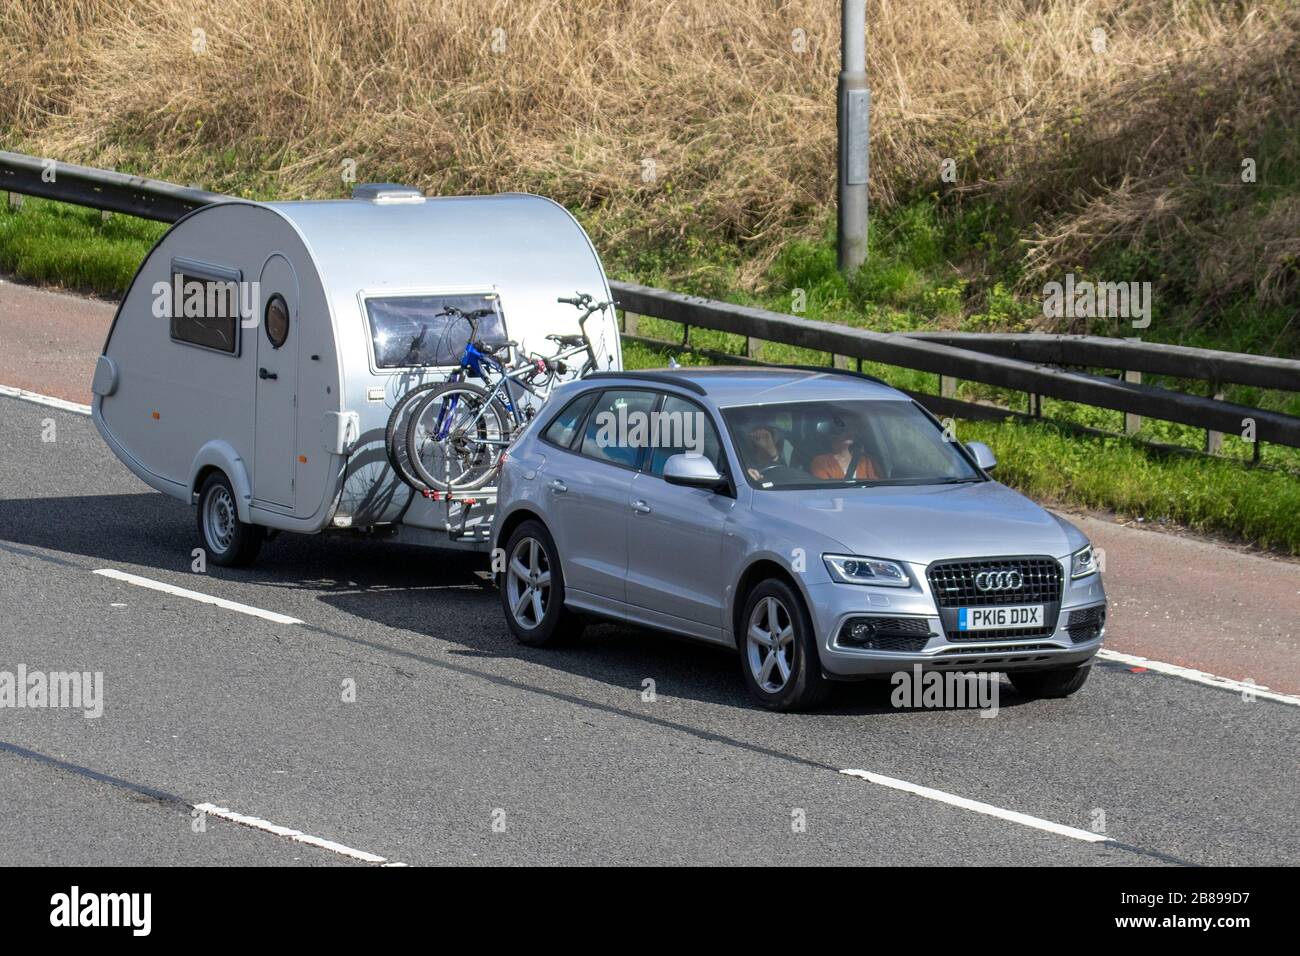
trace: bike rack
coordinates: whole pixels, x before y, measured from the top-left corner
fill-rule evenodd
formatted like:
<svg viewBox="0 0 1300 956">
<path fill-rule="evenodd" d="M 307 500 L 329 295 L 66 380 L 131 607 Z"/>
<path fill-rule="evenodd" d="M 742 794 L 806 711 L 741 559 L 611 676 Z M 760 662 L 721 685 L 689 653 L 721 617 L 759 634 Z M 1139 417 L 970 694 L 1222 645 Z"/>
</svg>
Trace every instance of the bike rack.
<svg viewBox="0 0 1300 956">
<path fill-rule="evenodd" d="M 421 490 L 421 494 L 424 498 L 444 504 L 444 527 L 450 538 L 457 541 L 468 539 L 478 542 L 486 542 L 490 539 L 491 521 L 487 516 L 474 528 L 467 527 L 468 521 L 475 508 L 486 509 L 495 503 L 497 489 L 493 487 L 486 487 L 463 493 L 446 492 L 430 489 Z M 452 513 L 453 504 L 460 504 L 458 517 L 454 519 Z"/>
</svg>

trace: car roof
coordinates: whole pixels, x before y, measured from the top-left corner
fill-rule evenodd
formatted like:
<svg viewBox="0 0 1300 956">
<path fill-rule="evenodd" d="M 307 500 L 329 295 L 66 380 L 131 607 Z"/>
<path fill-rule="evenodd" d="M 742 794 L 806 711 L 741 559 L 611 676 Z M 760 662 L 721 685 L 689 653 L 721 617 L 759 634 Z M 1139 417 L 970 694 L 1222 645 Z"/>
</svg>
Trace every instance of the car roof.
<svg viewBox="0 0 1300 956">
<path fill-rule="evenodd" d="M 707 397 L 718 407 L 807 401 L 864 400 L 906 400 L 906 395 L 877 379 L 846 370 L 772 366 L 757 367 L 699 366 L 635 371 L 594 373 L 584 380 L 598 379 L 611 381 L 624 380 L 678 386 Z"/>
</svg>

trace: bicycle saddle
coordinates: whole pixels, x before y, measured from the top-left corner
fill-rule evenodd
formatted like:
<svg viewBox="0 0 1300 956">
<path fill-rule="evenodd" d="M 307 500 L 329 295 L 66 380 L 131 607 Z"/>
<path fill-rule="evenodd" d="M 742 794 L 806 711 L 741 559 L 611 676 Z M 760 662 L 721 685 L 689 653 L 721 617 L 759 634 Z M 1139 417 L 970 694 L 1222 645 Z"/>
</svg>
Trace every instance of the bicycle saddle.
<svg viewBox="0 0 1300 956">
<path fill-rule="evenodd" d="M 584 340 L 581 334 L 549 334 L 546 339 L 554 341 L 563 346 L 574 346 L 583 344 Z"/>
</svg>

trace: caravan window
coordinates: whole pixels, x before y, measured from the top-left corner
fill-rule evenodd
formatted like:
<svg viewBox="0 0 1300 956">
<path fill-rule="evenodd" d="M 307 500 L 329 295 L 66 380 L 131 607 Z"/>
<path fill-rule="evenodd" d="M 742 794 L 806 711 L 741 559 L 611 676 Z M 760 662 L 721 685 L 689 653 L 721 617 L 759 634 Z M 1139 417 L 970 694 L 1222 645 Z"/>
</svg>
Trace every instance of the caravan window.
<svg viewBox="0 0 1300 956">
<path fill-rule="evenodd" d="M 237 355 L 239 342 L 239 284 L 237 279 L 221 279 L 178 272 L 172 274 L 172 293 L 170 335 L 173 340 Z"/>
<path fill-rule="evenodd" d="M 506 342 L 505 324 L 498 296 L 494 293 L 450 293 L 367 298 L 366 306 L 376 368 L 398 368 L 422 366 L 454 366 L 458 364 L 465 347 L 471 336 L 472 322 L 477 326 L 476 339 L 492 346 Z"/>
</svg>

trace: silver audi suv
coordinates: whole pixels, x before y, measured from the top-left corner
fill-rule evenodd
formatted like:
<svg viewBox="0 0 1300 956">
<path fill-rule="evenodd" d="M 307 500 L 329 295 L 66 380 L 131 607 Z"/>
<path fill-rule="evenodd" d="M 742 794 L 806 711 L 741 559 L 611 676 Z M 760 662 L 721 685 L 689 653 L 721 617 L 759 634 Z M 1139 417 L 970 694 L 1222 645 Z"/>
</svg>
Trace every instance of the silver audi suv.
<svg viewBox="0 0 1300 956">
<path fill-rule="evenodd" d="M 914 668 L 1006 673 L 1019 693 L 1035 696 L 1067 696 L 1082 687 L 1104 636 L 1106 601 L 1096 556 L 1081 531 L 989 477 L 996 461 L 985 444 L 959 444 L 932 415 L 905 394 L 865 375 L 818 369 L 685 368 L 651 372 L 599 373 L 562 387 L 504 457 L 492 536 L 507 627 L 525 645 L 554 645 L 576 638 L 586 618 L 607 618 L 656 628 L 737 649 L 749 692 L 766 708 L 807 709 L 825 700 L 832 682 L 884 676 Z"/>
</svg>

